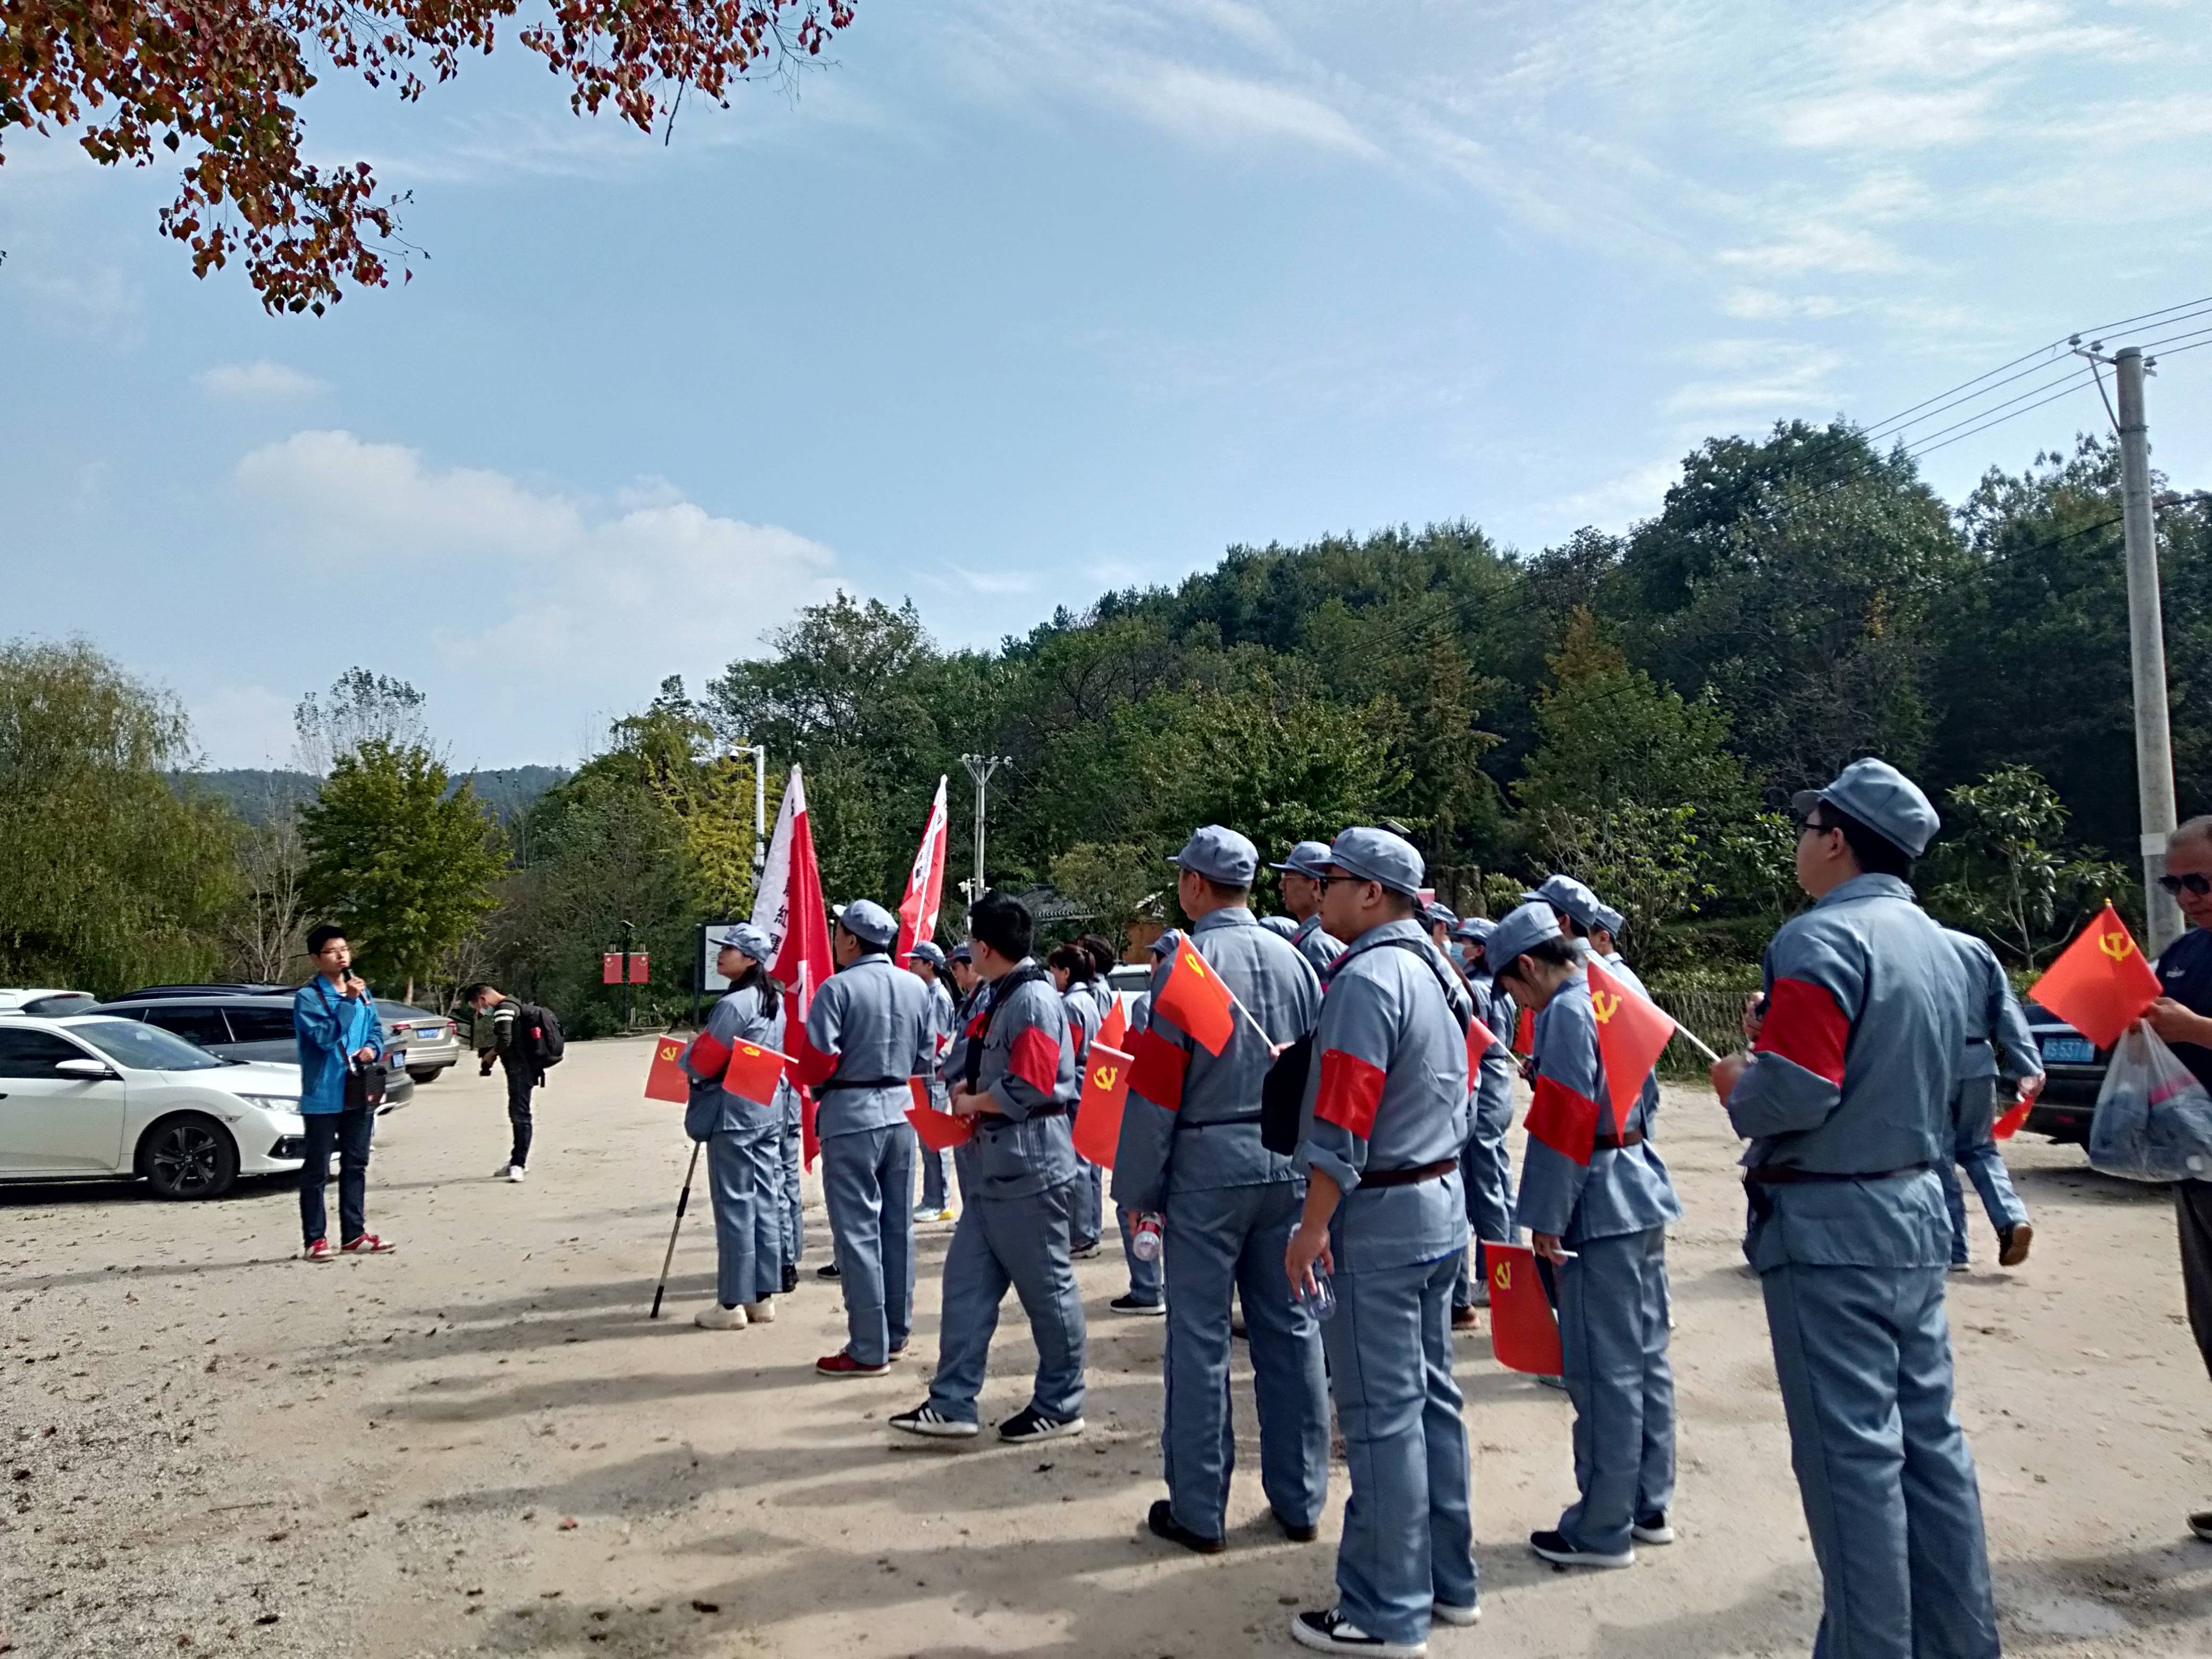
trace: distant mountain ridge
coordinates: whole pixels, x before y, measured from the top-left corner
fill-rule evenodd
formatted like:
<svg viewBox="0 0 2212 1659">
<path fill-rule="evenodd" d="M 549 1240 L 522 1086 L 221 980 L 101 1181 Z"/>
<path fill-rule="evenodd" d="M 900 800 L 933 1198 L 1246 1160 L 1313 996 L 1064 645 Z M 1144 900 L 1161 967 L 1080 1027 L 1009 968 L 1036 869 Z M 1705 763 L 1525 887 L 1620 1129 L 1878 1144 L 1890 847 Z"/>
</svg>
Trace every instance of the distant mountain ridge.
<svg viewBox="0 0 2212 1659">
<path fill-rule="evenodd" d="M 313 774 L 289 769 L 226 769 L 171 775 L 173 784 L 195 786 L 225 800 L 248 823 L 260 823 L 274 814 L 313 799 L 320 782 Z M 544 793 L 568 779 L 570 769 L 542 764 L 455 774 L 453 788 L 468 782 L 503 824 L 519 819 Z"/>
</svg>

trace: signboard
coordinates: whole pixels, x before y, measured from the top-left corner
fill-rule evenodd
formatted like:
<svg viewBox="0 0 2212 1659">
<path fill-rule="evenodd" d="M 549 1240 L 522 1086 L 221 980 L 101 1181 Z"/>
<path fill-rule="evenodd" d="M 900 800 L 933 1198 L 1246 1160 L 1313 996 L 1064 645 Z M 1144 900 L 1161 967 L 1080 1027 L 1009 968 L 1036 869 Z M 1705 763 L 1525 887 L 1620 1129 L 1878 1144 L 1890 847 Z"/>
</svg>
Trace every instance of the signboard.
<svg viewBox="0 0 2212 1659">
<path fill-rule="evenodd" d="M 644 985 L 649 983 L 649 957 L 647 952 L 635 951 L 629 956 L 629 983 L 633 985 Z"/>
<path fill-rule="evenodd" d="M 602 983 L 608 985 L 617 985 L 622 982 L 622 957 L 620 952 L 604 952 L 602 959 Z"/>
</svg>

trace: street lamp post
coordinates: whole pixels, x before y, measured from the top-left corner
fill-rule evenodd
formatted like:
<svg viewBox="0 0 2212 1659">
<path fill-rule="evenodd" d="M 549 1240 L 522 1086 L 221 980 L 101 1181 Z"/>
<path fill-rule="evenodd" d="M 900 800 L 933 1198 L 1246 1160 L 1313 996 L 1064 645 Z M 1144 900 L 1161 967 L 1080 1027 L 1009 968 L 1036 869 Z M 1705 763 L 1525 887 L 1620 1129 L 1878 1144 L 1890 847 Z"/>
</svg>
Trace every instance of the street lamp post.
<svg viewBox="0 0 2212 1659">
<path fill-rule="evenodd" d="M 974 854 L 974 876 L 969 895 L 971 904 L 985 892 L 985 850 L 988 780 L 1000 767 L 1010 763 L 1010 757 L 963 753 L 959 758 L 975 781 Z"/>
</svg>

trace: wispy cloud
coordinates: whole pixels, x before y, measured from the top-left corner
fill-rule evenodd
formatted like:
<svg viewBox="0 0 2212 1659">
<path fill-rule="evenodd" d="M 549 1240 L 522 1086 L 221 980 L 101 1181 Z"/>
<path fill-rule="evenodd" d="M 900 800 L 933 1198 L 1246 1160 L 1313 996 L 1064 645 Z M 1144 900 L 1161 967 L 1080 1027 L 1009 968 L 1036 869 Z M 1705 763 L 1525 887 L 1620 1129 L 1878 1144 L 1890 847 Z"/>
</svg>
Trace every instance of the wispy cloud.
<svg viewBox="0 0 2212 1659">
<path fill-rule="evenodd" d="M 289 400 L 314 396 L 330 390 L 327 383 L 303 372 L 264 358 L 247 363 L 227 363 L 212 366 L 198 375 L 198 385 L 211 397 L 238 400 Z"/>
</svg>

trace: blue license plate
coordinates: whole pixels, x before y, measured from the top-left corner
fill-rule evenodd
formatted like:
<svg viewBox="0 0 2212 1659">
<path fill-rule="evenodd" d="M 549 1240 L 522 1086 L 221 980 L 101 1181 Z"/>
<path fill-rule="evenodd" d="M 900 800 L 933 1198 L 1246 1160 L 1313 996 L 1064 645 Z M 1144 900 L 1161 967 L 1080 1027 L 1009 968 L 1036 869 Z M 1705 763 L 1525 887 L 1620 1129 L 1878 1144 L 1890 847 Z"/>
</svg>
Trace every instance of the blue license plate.
<svg viewBox="0 0 2212 1659">
<path fill-rule="evenodd" d="M 2087 1039 L 2076 1036 L 2043 1037 L 2040 1042 L 2042 1056 L 2047 1062 L 2080 1064 L 2094 1063 L 2095 1046 Z"/>
</svg>

